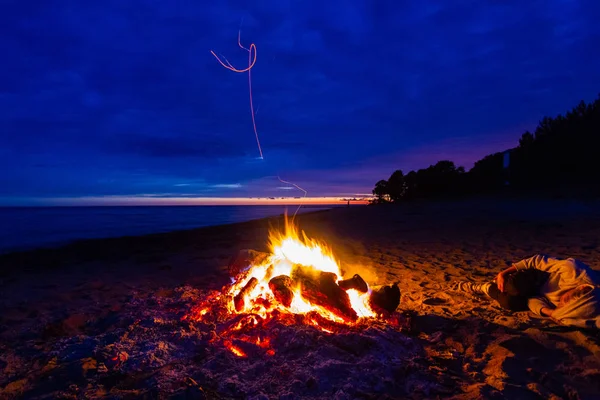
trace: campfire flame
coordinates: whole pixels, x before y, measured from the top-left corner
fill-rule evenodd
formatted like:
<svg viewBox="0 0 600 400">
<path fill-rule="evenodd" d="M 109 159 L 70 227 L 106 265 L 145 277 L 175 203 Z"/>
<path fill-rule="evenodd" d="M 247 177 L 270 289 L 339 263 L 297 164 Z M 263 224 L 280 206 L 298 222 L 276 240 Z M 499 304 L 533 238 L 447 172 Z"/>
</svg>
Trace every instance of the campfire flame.
<svg viewBox="0 0 600 400">
<path fill-rule="evenodd" d="M 236 357 L 246 358 L 259 353 L 269 357 L 275 355 L 272 341 L 265 329 L 274 322 L 287 324 L 300 323 L 312 326 L 327 334 L 333 334 L 341 329 L 353 329 L 361 327 L 370 320 L 386 315 L 378 307 L 375 311 L 371 306 L 382 307 L 390 314 L 394 310 L 374 298 L 382 299 L 381 289 L 372 290 L 358 274 L 343 281 L 341 269 L 331 250 L 326 244 L 309 238 L 286 220 L 285 231 L 270 231 L 269 236 L 270 253 L 253 252 L 240 254 L 230 265 L 232 284 L 223 288 L 221 292 L 211 291 L 200 304 L 196 304 L 182 319 L 207 324 L 212 333 L 207 336 L 211 343 L 219 343 Z M 399 303 L 399 291 L 396 286 L 395 295 Z"/>
<path fill-rule="evenodd" d="M 244 297 L 244 305 L 242 309 L 236 310 L 232 301 L 228 310 L 233 313 L 250 313 L 257 314 L 264 318 L 275 309 L 296 314 L 304 314 L 314 311 L 318 313 L 323 317 L 334 322 L 348 322 L 333 313 L 303 298 L 299 288 L 295 288 L 291 305 L 287 308 L 275 300 L 269 286 L 269 281 L 274 277 L 283 275 L 290 276 L 294 265 L 300 265 L 311 270 L 334 273 L 337 277 L 338 281 L 342 279 L 341 269 L 330 248 L 324 244 L 309 238 L 303 232 L 299 234 L 298 229 L 286 221 L 285 232 L 271 231 L 269 237 L 271 256 L 259 265 L 251 265 L 242 279 L 233 282 L 228 293 L 232 298 L 238 295 L 251 279 L 256 278 L 258 284 L 248 293 Z M 376 316 L 369 305 L 369 298 L 370 290 L 366 293 L 361 293 L 351 288 L 347 292 L 352 307 L 359 317 L 372 317 Z M 315 325 L 319 324 L 315 320 Z"/>
</svg>

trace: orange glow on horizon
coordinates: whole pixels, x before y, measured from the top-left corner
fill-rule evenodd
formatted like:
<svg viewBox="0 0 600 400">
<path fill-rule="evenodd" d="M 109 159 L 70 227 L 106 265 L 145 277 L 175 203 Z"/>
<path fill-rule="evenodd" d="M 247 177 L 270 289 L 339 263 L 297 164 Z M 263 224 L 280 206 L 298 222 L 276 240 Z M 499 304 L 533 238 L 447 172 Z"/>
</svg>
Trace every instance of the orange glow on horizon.
<svg viewBox="0 0 600 400">
<path fill-rule="evenodd" d="M 313 197 L 291 198 L 231 198 L 209 197 L 161 197 L 139 196 L 99 196 L 97 197 L 74 197 L 54 198 L 44 199 L 44 205 L 67 206 L 167 206 L 187 205 L 191 206 L 195 205 L 202 206 L 234 206 L 255 205 L 259 206 L 278 205 L 283 205 L 296 206 L 300 204 L 317 206 L 342 205 L 347 204 L 348 200 L 341 197 Z M 364 197 L 349 201 L 353 205 L 367 204 L 370 198 Z M 38 200 L 37 204 L 41 204 Z"/>
</svg>

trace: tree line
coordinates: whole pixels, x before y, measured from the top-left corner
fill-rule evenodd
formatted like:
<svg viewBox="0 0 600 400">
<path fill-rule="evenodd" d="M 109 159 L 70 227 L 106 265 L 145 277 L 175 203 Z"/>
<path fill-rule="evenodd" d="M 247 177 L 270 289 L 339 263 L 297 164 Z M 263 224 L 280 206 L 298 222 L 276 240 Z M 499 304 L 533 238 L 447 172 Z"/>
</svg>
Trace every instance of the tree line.
<svg viewBox="0 0 600 400">
<path fill-rule="evenodd" d="M 488 155 L 476 162 L 469 172 L 448 160 L 443 160 L 426 168 L 404 174 L 402 170 L 397 170 L 386 180 L 377 181 L 373 190 L 374 203 L 397 202 L 415 199 L 451 197 L 502 191 L 515 192 L 567 192 L 571 190 L 582 193 L 600 194 L 600 96 L 591 103 L 581 102 L 563 116 L 545 117 L 541 120 L 533 133 L 527 131 L 522 134 L 517 147 L 504 151 Z"/>
</svg>

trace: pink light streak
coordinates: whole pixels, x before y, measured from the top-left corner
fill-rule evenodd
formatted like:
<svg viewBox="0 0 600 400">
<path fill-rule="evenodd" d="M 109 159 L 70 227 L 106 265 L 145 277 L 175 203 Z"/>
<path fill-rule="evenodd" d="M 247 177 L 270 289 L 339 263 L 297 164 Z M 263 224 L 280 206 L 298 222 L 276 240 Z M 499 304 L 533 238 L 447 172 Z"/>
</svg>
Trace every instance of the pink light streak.
<svg viewBox="0 0 600 400">
<path fill-rule="evenodd" d="M 248 67 L 244 69 L 238 69 L 232 66 L 230 62 L 224 57 L 226 64 L 211 50 L 211 54 L 215 57 L 220 64 L 227 69 L 237 73 L 241 73 L 248 72 L 249 95 L 252 120 L 253 128 L 255 135 L 257 143 L 260 156 L 261 159 L 264 159 L 262 150 L 257 130 L 255 119 L 255 115 L 253 105 L 252 87 L 251 78 L 251 70 L 254 66 L 257 58 L 257 54 L 256 45 L 252 42 L 249 48 L 245 48 L 241 43 L 241 31 L 238 31 L 238 43 L 239 47 L 247 51 L 248 51 Z M 254 58 L 252 58 L 252 50 L 254 50 Z"/>
<path fill-rule="evenodd" d="M 255 65 L 257 58 L 257 51 L 255 43 L 251 43 L 249 48 L 244 47 L 241 43 L 241 29 L 238 32 L 238 46 L 242 49 L 248 51 L 248 67 L 244 69 L 235 68 L 224 56 L 225 63 L 211 50 L 211 54 L 215 57 L 220 64 L 227 69 L 237 73 L 241 73 L 248 72 L 249 97 L 253 128 L 257 143 L 260 156 L 260 160 L 264 158 L 258 135 L 253 104 L 251 70 Z M 279 176 L 277 176 L 278 180 L 282 182 L 293 186 L 304 193 L 303 199 L 306 199 L 307 191 L 294 183 L 282 180 Z M 301 206 L 300 203 L 293 216 L 294 219 Z M 254 58 L 252 58 L 252 52 L 254 49 Z"/>
<path fill-rule="evenodd" d="M 306 190 L 291 182 L 290 182 L 283 180 L 278 176 L 277 177 L 281 183 L 289 184 L 304 192 L 303 200 L 305 200 L 307 195 L 307 191 Z M 301 208 L 301 204 L 300 204 L 294 213 L 292 220 L 293 221 L 296 215 L 300 209 Z"/>
</svg>

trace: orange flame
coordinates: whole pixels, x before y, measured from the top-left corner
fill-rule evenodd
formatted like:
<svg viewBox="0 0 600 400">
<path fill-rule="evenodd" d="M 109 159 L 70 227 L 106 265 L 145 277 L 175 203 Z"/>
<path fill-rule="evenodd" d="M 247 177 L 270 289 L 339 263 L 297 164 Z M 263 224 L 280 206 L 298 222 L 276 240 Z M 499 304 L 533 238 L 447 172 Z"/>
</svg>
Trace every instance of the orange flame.
<svg viewBox="0 0 600 400">
<path fill-rule="evenodd" d="M 252 278 L 256 278 L 258 284 L 244 296 L 244 303 L 242 309 L 236 310 L 232 301 L 229 312 L 254 313 L 264 318 L 274 309 L 297 314 L 305 314 L 312 311 L 316 311 L 322 316 L 334 322 L 345 322 L 342 318 L 319 306 L 311 303 L 302 297 L 300 288 L 295 288 L 291 305 L 287 308 L 275 300 L 274 296 L 268 285 L 269 281 L 274 277 L 282 275 L 290 276 L 294 265 L 300 264 L 304 267 L 319 271 L 334 273 L 340 281 L 342 275 L 339 265 L 335 258 L 331 249 L 324 244 L 309 238 L 303 232 L 299 233 L 296 227 L 286 221 L 285 232 L 271 231 L 269 237 L 271 256 L 259 265 L 253 265 L 241 279 L 233 283 L 228 294 L 233 297 L 239 294 Z M 352 289 L 347 291 L 352 307 L 360 318 L 375 316 L 368 303 L 369 293 L 361 293 Z"/>
</svg>

